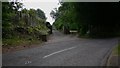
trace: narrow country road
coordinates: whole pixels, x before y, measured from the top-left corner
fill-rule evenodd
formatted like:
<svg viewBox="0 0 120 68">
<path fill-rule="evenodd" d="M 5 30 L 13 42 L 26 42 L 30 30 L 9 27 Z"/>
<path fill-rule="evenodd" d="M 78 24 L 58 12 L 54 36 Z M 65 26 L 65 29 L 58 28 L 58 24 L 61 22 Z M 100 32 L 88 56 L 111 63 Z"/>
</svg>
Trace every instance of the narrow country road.
<svg viewBox="0 0 120 68">
<path fill-rule="evenodd" d="M 105 57 L 114 46 L 117 45 L 117 38 L 107 39 L 86 39 L 78 38 L 74 36 L 70 35 L 65 35 L 55 30 L 53 32 L 53 35 L 51 35 L 48 41 L 44 44 L 41 44 L 45 46 L 42 46 L 33 48 L 19 51 L 16 52 L 3 54 L 2 59 L 2 65 L 5 66 L 99 66 L 105 62 L 102 61 L 106 60 Z"/>
</svg>

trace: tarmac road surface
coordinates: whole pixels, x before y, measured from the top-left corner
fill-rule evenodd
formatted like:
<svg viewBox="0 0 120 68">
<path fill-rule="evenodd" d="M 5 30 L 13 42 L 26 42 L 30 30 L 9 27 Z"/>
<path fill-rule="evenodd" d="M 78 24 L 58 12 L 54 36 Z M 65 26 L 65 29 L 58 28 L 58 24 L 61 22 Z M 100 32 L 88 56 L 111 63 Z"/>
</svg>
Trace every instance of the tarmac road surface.
<svg viewBox="0 0 120 68">
<path fill-rule="evenodd" d="M 54 30 L 53 31 L 53 35 L 51 35 L 50 39 L 44 44 L 42 44 L 43 46 L 32 48 L 14 52 L 12 53 L 7 53 L 2 55 L 2 65 L 5 66 L 100 66 L 102 64 L 105 57 L 116 44 L 117 46 L 118 40 L 117 38 L 101 39 L 89 39 L 77 38 L 76 36 L 66 35 L 63 34 L 58 31 Z"/>
</svg>

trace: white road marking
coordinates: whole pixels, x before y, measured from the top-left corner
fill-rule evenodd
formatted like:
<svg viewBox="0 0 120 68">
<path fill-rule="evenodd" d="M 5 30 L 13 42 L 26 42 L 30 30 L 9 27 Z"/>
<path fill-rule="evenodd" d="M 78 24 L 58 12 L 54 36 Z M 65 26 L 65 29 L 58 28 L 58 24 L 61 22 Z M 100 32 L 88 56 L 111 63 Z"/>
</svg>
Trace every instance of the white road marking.
<svg viewBox="0 0 120 68">
<path fill-rule="evenodd" d="M 77 47 L 71 47 L 66 49 L 65 49 L 55 52 L 52 53 L 43 57 L 44 58 L 46 58 L 55 54 L 65 51 L 76 48 Z"/>
<path fill-rule="evenodd" d="M 30 61 L 26 61 L 25 64 L 29 64 L 33 62 Z"/>
</svg>

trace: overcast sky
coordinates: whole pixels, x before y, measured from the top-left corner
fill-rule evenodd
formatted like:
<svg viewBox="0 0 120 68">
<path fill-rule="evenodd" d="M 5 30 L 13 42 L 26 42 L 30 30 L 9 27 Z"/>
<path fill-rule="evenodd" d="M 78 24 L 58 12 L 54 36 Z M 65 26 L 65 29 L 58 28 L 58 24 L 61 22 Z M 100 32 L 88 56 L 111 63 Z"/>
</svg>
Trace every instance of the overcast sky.
<svg viewBox="0 0 120 68">
<path fill-rule="evenodd" d="M 51 25 L 54 21 L 55 20 L 51 18 L 50 13 L 53 9 L 54 11 L 54 8 L 57 8 L 61 5 L 57 4 L 59 3 L 59 0 L 23 0 L 24 7 L 28 9 L 32 8 L 36 9 L 40 8 L 39 9 L 43 10 L 47 18 L 47 21 L 51 23 Z"/>
</svg>

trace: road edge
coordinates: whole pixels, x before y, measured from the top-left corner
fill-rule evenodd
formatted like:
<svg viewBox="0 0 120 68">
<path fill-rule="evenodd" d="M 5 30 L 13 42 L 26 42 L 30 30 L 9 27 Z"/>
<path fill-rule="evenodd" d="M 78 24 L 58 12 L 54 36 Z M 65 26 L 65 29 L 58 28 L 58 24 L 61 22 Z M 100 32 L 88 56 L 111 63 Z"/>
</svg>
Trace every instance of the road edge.
<svg viewBox="0 0 120 68">
<path fill-rule="evenodd" d="M 108 62 L 113 50 L 116 46 L 116 45 L 110 49 L 107 54 L 107 56 L 106 54 L 102 61 L 100 65 L 101 66 L 107 66 Z"/>
</svg>

